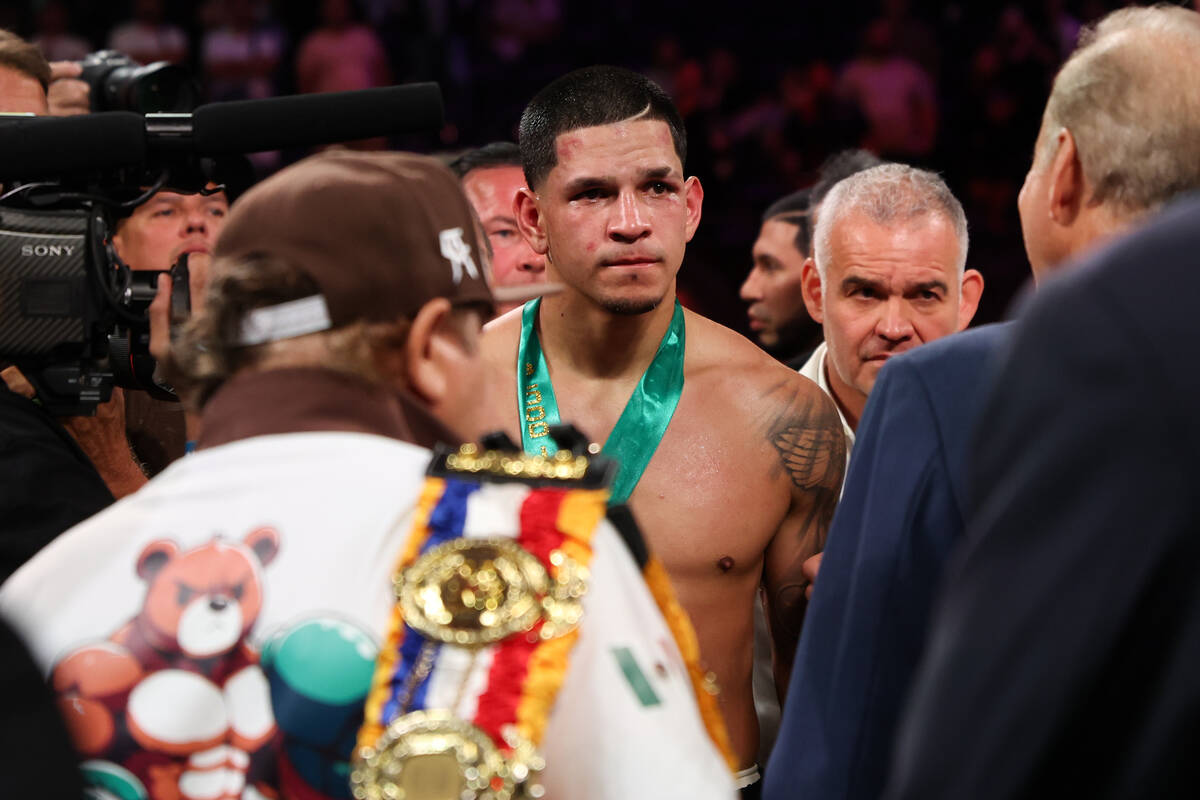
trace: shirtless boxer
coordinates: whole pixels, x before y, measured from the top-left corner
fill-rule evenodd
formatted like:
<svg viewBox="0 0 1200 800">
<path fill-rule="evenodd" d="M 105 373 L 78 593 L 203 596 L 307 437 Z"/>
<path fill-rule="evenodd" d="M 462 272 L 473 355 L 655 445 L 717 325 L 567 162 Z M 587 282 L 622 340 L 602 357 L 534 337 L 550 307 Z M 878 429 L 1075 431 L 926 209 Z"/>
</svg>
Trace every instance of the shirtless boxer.
<svg viewBox="0 0 1200 800">
<path fill-rule="evenodd" d="M 844 438 L 835 408 L 814 384 L 773 360 L 744 338 L 676 305 L 676 275 L 700 219 L 703 191 L 698 179 L 683 175 L 686 141 L 678 111 L 659 87 L 637 74 L 611 67 L 591 67 L 566 75 L 539 92 L 521 116 L 520 140 L 528 188 L 519 194 L 514 207 L 522 234 L 547 260 L 548 279 L 563 283 L 565 290 L 502 316 L 490 325 L 484 337 L 484 356 L 502 399 L 493 423 L 536 452 L 556 411 L 622 460 L 614 494 L 636 482 L 628 502 L 669 574 L 699 634 L 702 655 L 721 687 L 721 704 L 741 766 L 753 765 L 758 735 L 751 689 L 753 603 L 764 585 L 775 648 L 777 683 L 784 689 L 804 609 L 803 560 L 820 549 L 837 499 L 844 463 Z"/>
</svg>

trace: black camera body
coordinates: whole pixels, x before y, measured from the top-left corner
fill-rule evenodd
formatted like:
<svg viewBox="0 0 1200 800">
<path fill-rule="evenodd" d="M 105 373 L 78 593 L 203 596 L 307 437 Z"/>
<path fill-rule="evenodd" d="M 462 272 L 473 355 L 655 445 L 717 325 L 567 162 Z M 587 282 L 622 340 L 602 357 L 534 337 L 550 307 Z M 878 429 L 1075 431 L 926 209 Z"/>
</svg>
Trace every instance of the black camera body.
<svg viewBox="0 0 1200 800">
<path fill-rule="evenodd" d="M 0 208 L 0 263 L 6 264 L 5 279 L 0 282 L 0 353 L 19 366 L 34 385 L 42 401 L 56 413 L 84 411 L 110 399 L 112 376 L 87 366 L 96 362 L 100 344 L 96 335 L 104 305 L 96 295 L 98 288 L 88 275 L 96 240 L 104 237 L 103 222 L 81 211 L 34 211 Z"/>
<path fill-rule="evenodd" d="M 43 210 L 0 207 L 0 264 L 5 265 L 0 282 L 0 354 L 20 368 L 47 409 L 57 415 L 91 414 L 97 404 L 109 401 L 113 385 L 144 390 L 161 399 L 174 399 L 170 386 L 155 380 L 155 364 L 149 353 L 149 330 L 145 312 L 156 292 L 158 271 L 132 271 L 111 252 L 108 217 L 103 208 Z M 171 270 L 183 279 L 172 293 L 172 318 L 186 318 L 190 308 L 185 258 Z"/>
<path fill-rule="evenodd" d="M 199 104 L 199 90 L 186 68 L 163 61 L 141 65 L 116 50 L 103 50 L 89 54 L 79 62 L 82 69 L 80 77 L 90 87 L 90 106 L 93 111 L 126 110 L 141 113 L 174 112 L 189 112 Z"/>
</svg>

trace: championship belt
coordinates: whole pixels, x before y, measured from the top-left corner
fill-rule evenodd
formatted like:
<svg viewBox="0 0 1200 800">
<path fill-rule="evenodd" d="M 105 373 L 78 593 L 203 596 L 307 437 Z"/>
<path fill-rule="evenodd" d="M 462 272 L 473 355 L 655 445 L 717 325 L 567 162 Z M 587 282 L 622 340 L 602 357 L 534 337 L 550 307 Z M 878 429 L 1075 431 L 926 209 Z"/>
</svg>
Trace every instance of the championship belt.
<svg viewBox="0 0 1200 800">
<path fill-rule="evenodd" d="M 465 446 L 454 452 L 439 451 L 422 491 L 412 529 L 394 574 L 395 603 L 372 683 L 351 775 L 352 794 L 360 800 L 437 800 L 539 798 L 545 793 L 537 778 L 545 764 L 538 750 L 577 635 L 592 554 L 591 536 L 605 513 L 611 472 L 599 476 L 586 455 L 565 449 L 547 458 Z"/>
</svg>

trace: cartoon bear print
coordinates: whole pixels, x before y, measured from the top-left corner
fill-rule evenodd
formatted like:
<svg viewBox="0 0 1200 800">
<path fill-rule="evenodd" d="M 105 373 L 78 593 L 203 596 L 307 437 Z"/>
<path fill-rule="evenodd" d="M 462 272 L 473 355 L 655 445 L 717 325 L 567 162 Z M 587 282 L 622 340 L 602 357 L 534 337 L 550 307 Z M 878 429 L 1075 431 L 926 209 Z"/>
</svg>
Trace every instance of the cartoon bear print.
<svg viewBox="0 0 1200 800">
<path fill-rule="evenodd" d="M 141 611 L 104 642 L 91 643 L 73 651 L 57 663 L 50 677 L 77 747 L 86 757 L 114 762 L 138 777 L 152 800 L 244 800 L 273 795 L 254 757 L 264 752 L 277 733 L 268 683 L 259 665 L 259 655 L 247 640 L 264 602 L 261 569 L 277 555 L 281 541 L 274 528 L 256 528 L 239 543 L 219 537 L 183 553 L 173 540 L 155 540 L 142 549 L 136 572 L 148 585 Z"/>
</svg>

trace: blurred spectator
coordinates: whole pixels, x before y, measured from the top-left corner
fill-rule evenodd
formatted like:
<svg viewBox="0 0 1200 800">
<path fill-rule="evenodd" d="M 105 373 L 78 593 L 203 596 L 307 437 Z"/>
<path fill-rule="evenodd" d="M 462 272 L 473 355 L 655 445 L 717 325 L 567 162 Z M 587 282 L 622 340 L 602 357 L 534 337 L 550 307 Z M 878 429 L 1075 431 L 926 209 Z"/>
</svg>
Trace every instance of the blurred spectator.
<svg viewBox="0 0 1200 800">
<path fill-rule="evenodd" d="M 275 94 L 276 71 L 286 44 L 285 34 L 267 15 L 268 7 L 258 0 L 223 0 L 218 7 L 219 22 L 217 27 L 204 35 L 202 43 L 202 61 L 209 99 L 219 101 L 266 98 Z"/>
<path fill-rule="evenodd" d="M 861 145 L 885 156 L 920 160 L 930 155 L 936 140 L 938 106 L 931 77 L 919 65 L 895 52 L 892 24 L 881 17 L 870 23 L 863 38 L 863 46 L 860 55 L 850 62 L 838 80 L 837 91 L 841 97 L 858 105 L 870 126 Z"/>
<path fill-rule="evenodd" d="M 685 59 L 674 72 L 672 78 L 673 96 L 682 117 L 686 120 L 702 108 L 705 88 L 703 67 L 699 62 L 693 59 Z"/>
<path fill-rule="evenodd" d="M 1043 8 L 1045 17 L 1049 27 L 1049 33 L 1057 48 L 1057 56 L 1060 61 L 1064 60 L 1074 51 L 1081 29 L 1081 22 L 1069 13 L 1063 0 L 1044 0 Z"/>
<path fill-rule="evenodd" d="M 644 70 L 644 74 L 667 91 L 678 104 L 678 99 L 676 95 L 675 78 L 677 72 L 683 64 L 684 58 L 683 49 L 678 37 L 675 33 L 668 33 L 655 40 L 652 46 L 652 53 L 650 66 Z"/>
<path fill-rule="evenodd" d="M 737 56 L 733 51 L 725 47 L 718 47 L 709 52 L 705 61 L 705 84 L 702 102 L 704 108 L 725 113 L 744 105 L 747 99 L 742 84 L 741 66 Z"/>
<path fill-rule="evenodd" d="M 881 12 L 892 28 L 894 49 L 897 54 L 918 64 L 932 77 L 939 76 L 941 55 L 937 36 L 932 27 L 911 14 L 911 4 L 909 0 L 882 0 Z"/>
<path fill-rule="evenodd" d="M 386 52 L 379 38 L 371 28 L 361 22 L 358 10 L 350 0 L 322 0 L 319 26 L 301 42 L 297 58 L 297 88 L 302 93 L 349 91 L 388 85 L 392 80 Z M 381 150 L 388 146 L 383 136 L 345 144 L 356 149 Z"/>
<path fill-rule="evenodd" d="M 817 177 L 824 181 L 827 177 L 830 154 L 840 151 L 848 144 L 859 141 L 866 131 L 866 122 L 855 106 L 839 100 L 834 91 L 835 80 L 832 68 L 824 60 L 816 60 L 802 69 L 794 68 L 785 73 L 780 81 L 780 90 L 787 116 L 784 124 L 787 141 L 798 150 L 805 167 L 807 184 Z M 878 159 L 862 151 L 857 151 L 868 160 L 843 174 L 835 170 L 839 180 L 855 171 L 880 163 Z M 831 183 L 825 189 L 821 196 L 831 188 Z"/>
<path fill-rule="evenodd" d="M 322 0 L 320 25 L 301 42 L 297 59 L 297 79 L 300 92 L 307 93 L 353 90 L 388 85 L 391 79 L 386 54 L 378 38 L 370 28 L 360 22 L 350 0 Z"/>
<path fill-rule="evenodd" d="M 518 61 L 531 46 L 548 42 L 560 32 L 563 13 L 561 0 L 494 0 L 490 3 L 491 9 L 488 23 L 489 41 L 492 52 L 499 61 L 509 63 Z"/>
<path fill-rule="evenodd" d="M 36 31 L 32 40 L 42 51 L 48 61 L 77 61 L 82 59 L 93 49 L 90 43 L 82 37 L 73 34 L 70 29 L 70 11 L 61 0 L 45 0 L 36 15 Z"/>
<path fill-rule="evenodd" d="M 115 27 L 110 33 L 107 46 L 123 53 L 143 64 L 159 61 L 182 62 L 188 57 L 189 41 L 187 35 L 181 28 L 166 21 L 162 0 L 134 0 L 132 19 Z"/>
<path fill-rule="evenodd" d="M 441 80 L 442 70 L 439 62 L 446 60 L 445 48 L 447 44 L 443 30 L 434 28 L 435 22 L 429 3 L 424 0 L 374 0 L 367 7 L 366 19 L 383 43 L 394 82 L 399 83 L 414 81 Z M 450 91 L 443 82 L 443 92 Z"/>
<path fill-rule="evenodd" d="M 1025 261 L 1016 244 L 1019 240 L 1015 211 L 1017 194 L 1028 157 L 1027 149 L 1014 148 L 1013 142 L 1034 140 L 1040 126 L 1044 100 L 1047 95 L 1057 55 L 1053 47 L 1043 40 L 1019 6 L 1011 5 L 1001 9 L 991 37 L 978 48 L 970 66 L 966 95 L 961 106 L 963 135 L 959 140 L 962 150 L 956 154 L 962 171 L 966 173 L 966 198 L 974 227 L 984 234 L 980 244 L 992 238 L 992 245 L 1012 240 L 1000 249 L 977 250 L 982 264 L 992 264 L 992 271 L 986 273 L 990 282 L 994 274 L 1001 279 L 993 287 L 1018 285 L 1025 277 Z M 999 315 L 1008 296 L 992 295 L 987 302 L 1002 304 L 991 311 Z"/>
</svg>

